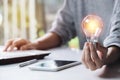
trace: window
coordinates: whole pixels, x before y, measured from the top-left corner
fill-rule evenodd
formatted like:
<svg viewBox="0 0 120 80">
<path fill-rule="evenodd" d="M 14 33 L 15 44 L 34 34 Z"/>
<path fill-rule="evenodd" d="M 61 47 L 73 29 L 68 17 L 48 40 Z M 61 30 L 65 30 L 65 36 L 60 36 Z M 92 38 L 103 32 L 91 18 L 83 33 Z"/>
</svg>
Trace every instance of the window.
<svg viewBox="0 0 120 80">
<path fill-rule="evenodd" d="M 0 0 L 0 44 L 2 44 L 8 40 L 8 39 L 20 37 L 31 40 L 32 41 L 41 36 L 44 35 L 47 30 L 51 28 L 51 25 L 53 21 L 55 18 L 56 14 L 58 10 L 63 4 L 64 0 Z M 77 45 L 76 39 L 68 44 L 70 44 L 70 46 L 74 44 L 75 45 L 73 42 L 75 42 Z"/>
</svg>

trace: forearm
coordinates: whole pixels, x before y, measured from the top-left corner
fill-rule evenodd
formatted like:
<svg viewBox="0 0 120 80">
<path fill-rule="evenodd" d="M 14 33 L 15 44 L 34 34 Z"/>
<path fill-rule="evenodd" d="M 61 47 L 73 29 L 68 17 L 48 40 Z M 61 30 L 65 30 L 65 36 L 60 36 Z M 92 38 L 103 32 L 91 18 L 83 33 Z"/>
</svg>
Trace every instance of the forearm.
<svg viewBox="0 0 120 80">
<path fill-rule="evenodd" d="M 108 48 L 107 57 L 106 58 L 106 62 L 104 63 L 109 64 L 110 64 L 114 62 L 120 58 L 120 48 L 115 46 L 112 46 Z"/>
<path fill-rule="evenodd" d="M 48 49 L 53 48 L 59 46 L 60 46 L 61 42 L 61 40 L 59 36 L 55 33 L 49 33 L 44 36 L 38 39 L 34 42 L 36 45 L 36 49 Z"/>
</svg>

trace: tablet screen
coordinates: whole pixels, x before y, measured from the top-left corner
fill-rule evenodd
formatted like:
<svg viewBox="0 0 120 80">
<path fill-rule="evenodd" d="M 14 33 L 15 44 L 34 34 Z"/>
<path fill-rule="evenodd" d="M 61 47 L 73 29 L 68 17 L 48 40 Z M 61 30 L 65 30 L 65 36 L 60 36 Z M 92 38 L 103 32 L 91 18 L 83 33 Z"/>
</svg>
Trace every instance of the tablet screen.
<svg viewBox="0 0 120 80">
<path fill-rule="evenodd" d="M 44 67 L 58 67 L 72 63 L 77 62 L 75 61 L 70 61 L 58 60 L 53 60 L 51 61 L 47 61 L 43 62 L 40 64 L 39 65 L 39 66 Z"/>
</svg>

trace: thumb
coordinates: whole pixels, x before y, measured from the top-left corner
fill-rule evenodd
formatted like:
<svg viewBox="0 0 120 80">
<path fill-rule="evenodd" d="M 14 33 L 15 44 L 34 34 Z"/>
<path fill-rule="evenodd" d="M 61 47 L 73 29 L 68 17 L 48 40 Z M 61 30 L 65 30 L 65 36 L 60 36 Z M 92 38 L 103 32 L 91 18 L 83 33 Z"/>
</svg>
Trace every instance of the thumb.
<svg viewBox="0 0 120 80">
<path fill-rule="evenodd" d="M 102 59 L 100 60 L 104 60 L 104 59 L 106 56 L 107 52 L 107 48 L 103 46 L 99 43 L 96 43 L 96 45 L 98 56 Z"/>
<path fill-rule="evenodd" d="M 96 43 L 96 46 L 97 50 L 103 52 L 107 52 L 107 48 L 103 46 L 99 43 Z"/>
</svg>

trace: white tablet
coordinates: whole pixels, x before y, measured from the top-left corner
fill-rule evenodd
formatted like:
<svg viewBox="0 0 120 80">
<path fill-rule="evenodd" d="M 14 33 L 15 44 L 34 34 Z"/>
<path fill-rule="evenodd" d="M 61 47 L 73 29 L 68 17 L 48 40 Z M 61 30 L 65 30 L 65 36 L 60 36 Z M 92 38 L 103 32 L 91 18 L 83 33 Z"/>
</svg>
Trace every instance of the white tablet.
<svg viewBox="0 0 120 80">
<path fill-rule="evenodd" d="M 71 67 L 82 63 L 78 61 L 74 61 L 60 60 L 43 60 L 39 61 L 39 62 L 29 66 L 29 67 L 31 70 L 35 70 L 40 71 L 38 70 L 45 71 L 57 71 Z"/>
</svg>

